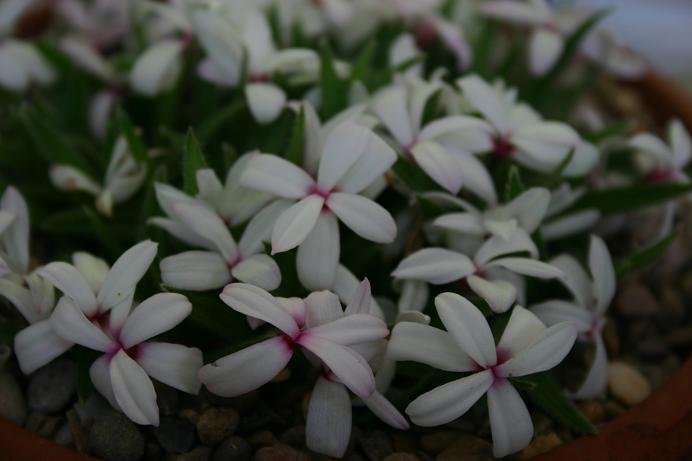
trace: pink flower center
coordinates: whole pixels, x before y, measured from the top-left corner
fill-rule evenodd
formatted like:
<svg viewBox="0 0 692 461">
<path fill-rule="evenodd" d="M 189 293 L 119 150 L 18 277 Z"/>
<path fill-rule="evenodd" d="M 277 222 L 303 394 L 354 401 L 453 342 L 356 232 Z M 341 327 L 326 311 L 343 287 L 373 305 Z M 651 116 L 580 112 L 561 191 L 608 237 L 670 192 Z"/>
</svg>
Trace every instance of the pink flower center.
<svg viewBox="0 0 692 461">
<path fill-rule="evenodd" d="M 338 192 L 337 186 L 329 190 L 324 190 L 320 188 L 317 184 L 313 184 L 307 191 L 307 195 L 314 195 L 320 197 L 324 200 L 322 211 L 329 211 L 329 208 L 327 202 L 329 198 L 332 193 Z"/>
<path fill-rule="evenodd" d="M 418 22 L 415 26 L 414 33 L 416 43 L 421 47 L 425 47 L 433 42 L 437 35 L 437 30 L 432 22 L 423 20 Z"/>
<path fill-rule="evenodd" d="M 488 366 L 483 366 L 479 364 L 474 362 L 474 371 L 482 371 L 489 370 L 493 376 L 494 382 L 501 380 L 506 379 L 506 376 L 500 374 L 499 367 L 511 358 L 511 351 L 507 349 L 503 348 L 497 348 L 496 353 L 497 360 L 496 364 Z"/>
<path fill-rule="evenodd" d="M 493 138 L 493 151 L 496 156 L 502 158 L 507 157 L 511 157 L 514 153 L 515 149 L 513 144 L 511 142 L 509 135 L 504 135 Z"/>
<path fill-rule="evenodd" d="M 95 325 L 105 330 L 109 328 L 109 321 L 110 317 L 108 312 L 102 312 L 99 310 L 86 318 L 90 321 Z"/>
<path fill-rule="evenodd" d="M 233 260 L 226 262 L 226 265 L 229 271 L 229 272 L 239 264 L 242 261 L 242 257 L 239 253 Z"/>
<path fill-rule="evenodd" d="M 271 77 L 269 74 L 265 73 L 261 73 L 257 74 L 250 74 L 248 77 L 248 82 L 251 83 L 267 83 L 271 82 Z"/>
<path fill-rule="evenodd" d="M 282 338 L 284 342 L 289 349 L 289 350 L 294 351 L 295 349 L 300 347 L 299 341 L 304 334 L 304 331 L 300 330 L 293 336 L 286 334 L 282 334 Z"/>
<path fill-rule="evenodd" d="M 644 180 L 650 183 L 657 184 L 663 183 L 670 182 L 674 179 L 674 173 L 672 169 L 668 168 L 655 168 L 655 169 L 646 174 Z"/>
</svg>

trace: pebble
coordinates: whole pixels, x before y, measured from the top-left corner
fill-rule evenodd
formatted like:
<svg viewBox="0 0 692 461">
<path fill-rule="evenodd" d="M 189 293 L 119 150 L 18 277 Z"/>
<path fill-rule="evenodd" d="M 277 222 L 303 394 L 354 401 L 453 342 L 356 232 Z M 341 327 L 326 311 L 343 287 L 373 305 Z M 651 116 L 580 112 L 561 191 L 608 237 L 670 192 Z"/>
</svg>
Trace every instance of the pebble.
<svg viewBox="0 0 692 461">
<path fill-rule="evenodd" d="M 495 459 L 492 453 L 492 446 L 489 442 L 474 436 L 463 434 L 456 441 L 437 456 L 436 461 L 457 461 L 461 460 L 468 461 L 493 461 Z"/>
<path fill-rule="evenodd" d="M 293 426 L 285 431 L 280 435 L 279 440 L 283 443 L 293 446 L 295 448 L 302 448 L 305 444 L 305 426 L 301 425 L 297 426 Z"/>
<path fill-rule="evenodd" d="M 154 442 L 148 442 L 145 447 L 145 451 L 144 455 L 143 460 L 148 461 L 160 461 L 163 456 L 162 448 L 158 443 Z"/>
<path fill-rule="evenodd" d="M 205 445 L 212 446 L 217 445 L 235 432 L 239 422 L 239 414 L 234 408 L 226 408 L 210 407 L 203 412 L 197 421 L 197 432 L 201 442 Z"/>
<path fill-rule="evenodd" d="M 265 430 L 254 432 L 250 437 L 249 441 L 252 446 L 266 446 L 273 445 L 279 442 L 275 436 L 271 431 Z"/>
<path fill-rule="evenodd" d="M 408 453 L 400 452 L 396 452 L 398 453 L 393 453 L 382 460 L 385 461 L 420 461 L 420 458 L 418 456 Z"/>
<path fill-rule="evenodd" d="M 69 404 L 76 392 L 76 367 L 73 362 L 65 359 L 58 359 L 41 368 L 31 375 L 27 390 L 27 400 L 29 408 L 35 411 L 46 413 L 56 413 L 63 409 Z"/>
<path fill-rule="evenodd" d="M 212 448 L 205 446 L 199 446 L 186 453 L 176 455 L 173 461 L 206 461 L 210 460 L 212 452 Z"/>
<path fill-rule="evenodd" d="M 390 434 L 390 437 L 392 442 L 393 450 L 398 453 L 416 453 L 417 449 L 416 441 L 415 437 L 412 437 L 409 433 L 401 431 L 402 432 L 394 432 Z"/>
<path fill-rule="evenodd" d="M 660 359 L 666 355 L 668 351 L 668 345 L 661 337 L 652 337 L 636 342 L 636 352 L 638 356 L 645 360 L 651 361 Z"/>
<path fill-rule="evenodd" d="M 393 452 L 393 449 L 388 436 L 383 430 L 374 430 L 372 431 L 363 432 L 358 439 L 358 442 L 367 459 L 371 461 L 379 461 L 381 460 Z"/>
<path fill-rule="evenodd" d="M 605 324 L 602 333 L 603 340 L 606 347 L 606 350 L 609 357 L 617 357 L 620 353 L 620 339 L 617 326 L 612 319 L 608 319 Z"/>
<path fill-rule="evenodd" d="M 312 461 L 309 455 L 303 452 L 297 450 L 285 444 L 279 443 L 270 446 L 262 448 L 255 453 L 255 461 Z"/>
<path fill-rule="evenodd" d="M 12 374 L 4 370 L 0 370 L 0 416 L 18 425 L 22 426 L 27 418 L 27 409 L 23 393 L 21 388 Z"/>
<path fill-rule="evenodd" d="M 279 416 L 267 403 L 259 400 L 252 411 L 244 415 L 240 423 L 240 428 L 239 430 L 245 433 L 249 433 L 260 430 L 271 428 L 285 427 L 287 425 L 284 419 Z"/>
<path fill-rule="evenodd" d="M 66 413 L 67 421 L 74 444 L 76 450 L 81 453 L 86 453 L 88 450 L 88 438 L 80 422 L 80 418 L 76 410 L 72 409 Z"/>
<path fill-rule="evenodd" d="M 165 451 L 171 453 L 183 453 L 189 451 L 192 447 L 195 441 L 195 426 L 188 421 L 176 418 L 166 417 L 162 417 L 159 426 L 152 429 L 157 440 Z"/>
<path fill-rule="evenodd" d="M 63 421 L 63 424 L 58 428 L 53 437 L 53 441 L 59 445 L 64 446 L 69 446 L 73 444 L 73 439 L 69 423 Z"/>
<path fill-rule="evenodd" d="M 156 388 L 157 403 L 159 410 L 161 416 L 174 416 L 178 411 L 180 403 L 179 395 L 177 390 L 165 385 L 157 385 Z"/>
<path fill-rule="evenodd" d="M 252 448 L 246 440 L 238 436 L 231 436 L 221 443 L 214 453 L 212 461 L 250 461 L 252 454 Z"/>
<path fill-rule="evenodd" d="M 670 334 L 668 338 L 671 345 L 676 346 L 684 346 L 692 344 L 692 324 L 674 329 Z"/>
<path fill-rule="evenodd" d="M 625 285 L 620 291 L 620 293 L 615 302 L 615 307 L 623 316 L 633 318 L 637 317 L 642 318 L 650 317 L 660 312 L 661 308 L 657 300 L 649 288 L 640 281 L 633 281 Z"/>
<path fill-rule="evenodd" d="M 611 393 L 620 401 L 628 406 L 632 406 L 638 404 L 651 394 L 651 389 L 650 385 L 646 379 L 638 370 L 623 362 L 611 362 L 608 367 L 608 386 Z"/>
<path fill-rule="evenodd" d="M 52 436 L 62 422 L 62 418 L 58 416 L 50 416 L 42 413 L 33 412 L 28 415 L 25 425 L 26 429 L 39 435 L 44 438 L 48 438 Z"/>
<path fill-rule="evenodd" d="M 439 454 L 460 436 L 459 432 L 445 430 L 423 435 L 420 439 L 421 447 L 427 452 L 433 454 Z"/>
<path fill-rule="evenodd" d="M 526 460 L 547 452 L 561 445 L 563 442 L 557 434 L 553 432 L 541 435 L 534 438 L 530 444 L 520 452 L 519 457 L 520 460 Z"/>
<path fill-rule="evenodd" d="M 111 411 L 99 416 L 95 421 L 92 426 L 88 436 L 88 443 L 92 454 L 107 461 L 137 461 L 144 455 L 145 442 L 144 438 L 137 426 L 121 413 Z"/>
<path fill-rule="evenodd" d="M 605 418 L 605 410 L 603 406 L 598 401 L 594 400 L 586 400 L 579 403 L 578 406 L 580 410 L 586 417 L 591 423 L 596 424 L 603 422 Z"/>
</svg>

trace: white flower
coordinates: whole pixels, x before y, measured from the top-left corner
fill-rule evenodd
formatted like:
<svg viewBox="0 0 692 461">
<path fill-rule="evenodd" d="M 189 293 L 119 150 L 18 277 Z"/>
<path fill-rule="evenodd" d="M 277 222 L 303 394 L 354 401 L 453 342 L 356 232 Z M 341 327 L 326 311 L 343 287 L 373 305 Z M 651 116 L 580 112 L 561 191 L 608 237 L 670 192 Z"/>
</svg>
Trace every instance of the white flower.
<svg viewBox="0 0 692 461">
<path fill-rule="evenodd" d="M 478 112 L 492 125 L 491 142 L 493 154 L 499 157 L 511 157 L 528 168 L 541 172 L 550 173 L 556 170 L 573 150 L 573 156 L 562 172 L 565 177 L 576 177 L 586 175 L 596 163 L 598 154 L 594 146 L 580 139 L 579 135 L 570 127 L 562 123 L 542 120 L 539 114 L 525 104 L 516 102 L 516 90 L 505 91 L 500 88 L 494 88 L 477 76 L 473 75 L 458 80 L 464 95 Z"/>
<path fill-rule="evenodd" d="M 426 104 L 442 86 L 437 82 L 408 81 L 409 85 L 396 85 L 380 91 L 374 98 L 372 108 L 397 143 L 403 155 L 420 166 L 435 182 L 455 195 L 465 183 L 471 192 L 492 203 L 496 201 L 496 194 L 492 180 L 483 164 L 470 153 L 491 149 L 490 139 L 491 127 L 481 119 L 461 115 L 442 118 L 423 126 L 423 117 Z"/>
<path fill-rule="evenodd" d="M 634 79 L 642 77 L 647 71 L 649 67 L 645 60 L 638 53 L 627 47 L 609 30 L 603 27 L 597 27 L 594 31 L 586 36 L 582 42 L 580 49 L 584 55 L 602 66 L 606 70 L 617 77 L 625 79 Z"/>
<path fill-rule="evenodd" d="M 176 288 L 188 290 L 205 290 L 221 288 L 235 279 L 256 285 L 268 290 L 275 290 L 281 283 L 281 274 L 279 268 L 274 260 L 265 254 L 259 254 L 262 249 L 261 241 L 251 228 L 246 231 L 237 245 L 227 227 L 218 215 L 202 204 L 186 202 L 173 203 L 173 211 L 180 223 L 202 240 L 203 246 L 213 251 L 189 251 L 164 258 L 160 264 L 162 281 L 167 285 Z"/>
<path fill-rule="evenodd" d="M 551 300 L 535 305 L 530 309 L 548 326 L 564 321 L 571 321 L 575 326 L 580 339 L 595 342 L 595 355 L 585 379 L 574 395 L 575 398 L 584 399 L 597 398 L 605 392 L 607 381 L 607 368 L 608 360 L 602 336 L 602 330 L 605 323 L 605 313 L 615 295 L 616 281 L 612 261 L 606 245 L 599 237 L 592 235 L 588 260 L 591 276 L 586 273 L 578 261 L 569 255 L 561 255 L 553 259 L 551 263 L 562 270 L 565 275 L 563 282 L 575 298 L 571 301 Z"/>
<path fill-rule="evenodd" d="M 689 164 L 692 154 L 692 141 L 689 133 L 679 119 L 673 119 L 668 125 L 668 144 L 651 133 L 641 133 L 636 135 L 629 140 L 629 145 L 645 155 L 638 157 L 639 163 L 646 180 L 654 183 L 663 182 L 688 182 L 689 178 L 683 169 Z"/>
<path fill-rule="evenodd" d="M 396 159 L 396 153 L 369 129 L 346 121 L 333 129 L 325 141 L 316 180 L 297 166 L 277 156 L 265 154 L 252 158 L 241 179 L 241 184 L 246 187 L 276 195 L 297 202 L 289 207 L 278 216 L 272 230 L 272 254 L 287 251 L 298 246 L 297 263 L 298 273 L 302 283 L 309 289 L 331 288 L 334 284 L 334 279 L 340 256 L 339 220 L 361 237 L 379 243 L 387 243 L 394 240 L 396 233 L 396 224 L 388 211 L 375 202 L 359 194 L 389 169 Z"/>
<path fill-rule="evenodd" d="M 403 259 L 391 275 L 397 278 L 423 281 L 433 284 L 443 284 L 464 280 L 474 292 L 487 301 L 491 309 L 496 312 L 505 312 L 513 304 L 517 297 L 517 287 L 511 282 L 513 273 L 544 279 L 558 278 L 563 275 L 561 270 L 549 264 L 536 260 L 538 250 L 529 236 L 522 229 L 516 229 L 507 240 L 499 236 L 492 236 L 479 248 L 472 259 L 462 253 L 442 248 L 427 248 L 417 251 Z M 511 255 L 518 252 L 528 252 L 531 257 L 520 257 Z"/>
<path fill-rule="evenodd" d="M 131 10 L 132 2 L 119 0 L 98 0 L 91 2 L 84 2 L 80 0 L 61 0 L 55 4 L 55 10 L 68 24 L 74 30 L 84 36 L 99 49 L 107 48 L 123 38 L 129 30 L 130 17 L 134 14 Z"/>
<path fill-rule="evenodd" d="M 50 66 L 31 43 L 9 38 L 4 38 L 0 44 L 0 86 L 8 90 L 13 91 L 20 92 L 24 91 L 32 85 L 47 85 L 51 83 L 55 80 L 55 74 Z"/>
<path fill-rule="evenodd" d="M 2 217 L 2 231 L 0 231 L 0 271 L 6 273 L 11 272 L 20 276 L 28 274 L 30 261 L 29 248 L 30 225 L 27 204 L 20 192 L 12 186 L 8 186 L 0 199 L 0 213 Z"/>
<path fill-rule="evenodd" d="M 466 413 L 483 395 L 487 396 L 494 456 L 500 458 L 520 450 L 530 443 L 534 431 L 530 415 L 520 396 L 508 379 L 549 370 L 561 362 L 571 349 L 576 336 L 574 326 L 568 322 L 561 322 L 548 328 L 531 312 L 519 306 L 515 307 L 500 340 L 496 346 L 488 323 L 479 310 L 465 298 L 452 293 L 443 293 L 435 299 L 437 311 L 447 331 L 420 324 L 404 322 L 395 327 L 388 351 L 395 360 L 414 360 L 446 371 L 474 373 L 436 388 L 418 397 L 405 410 L 414 423 L 421 426 L 435 426 L 449 423 Z"/>
<path fill-rule="evenodd" d="M 600 218 L 600 212 L 596 209 L 592 208 L 581 210 L 566 214 L 561 214 L 578 201 L 586 192 L 586 187 L 572 188 L 569 183 L 565 182 L 556 189 L 551 192 L 550 199 L 550 204 L 547 211 L 545 223 L 541 226 L 541 234 L 545 241 L 549 241 L 576 234 L 583 232 L 594 226 Z"/>
<path fill-rule="evenodd" d="M 244 90 L 251 113 L 259 123 L 270 123 L 278 117 L 286 104 L 286 95 L 280 87 L 272 82 L 272 78 L 275 73 L 285 74 L 301 79 L 311 80 L 316 78 L 319 64 L 318 56 L 313 50 L 300 48 L 276 49 L 271 34 L 271 29 L 265 16 L 261 13 L 249 8 L 243 15 L 234 14 L 229 19 L 219 11 L 196 11 L 193 16 L 194 29 L 209 58 L 201 63 L 200 70 L 202 76 L 216 83 L 237 86 L 246 78 Z M 241 75 L 244 68 L 248 75 Z"/>
<path fill-rule="evenodd" d="M 99 184 L 87 174 L 72 166 L 60 164 L 53 165 L 50 170 L 50 177 L 54 186 L 59 189 L 69 191 L 83 191 L 96 197 L 96 208 L 99 212 L 108 217 L 112 216 L 113 206 L 125 202 L 135 194 L 146 179 L 147 167 L 138 163 L 131 155 L 128 143 L 124 136 L 120 136 L 115 143 L 102 185 Z"/>
</svg>

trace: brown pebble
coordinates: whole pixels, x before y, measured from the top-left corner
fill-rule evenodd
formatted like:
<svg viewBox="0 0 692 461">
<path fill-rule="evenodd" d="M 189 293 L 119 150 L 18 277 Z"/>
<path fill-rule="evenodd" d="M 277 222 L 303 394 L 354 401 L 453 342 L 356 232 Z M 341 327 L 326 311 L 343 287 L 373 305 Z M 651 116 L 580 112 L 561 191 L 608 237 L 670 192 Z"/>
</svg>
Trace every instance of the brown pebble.
<svg viewBox="0 0 692 461">
<path fill-rule="evenodd" d="M 603 328 L 602 335 L 606 350 L 609 357 L 617 357 L 620 352 L 620 339 L 617 326 L 612 319 L 607 319 L 607 320 Z"/>
<path fill-rule="evenodd" d="M 433 454 L 439 454 L 460 436 L 460 432 L 445 430 L 423 435 L 420 439 L 421 447 L 427 452 Z"/>
<path fill-rule="evenodd" d="M 674 329 L 670 334 L 668 338 L 671 345 L 676 346 L 684 346 L 692 344 L 692 324 L 685 326 Z"/>
<path fill-rule="evenodd" d="M 382 460 L 384 461 L 420 461 L 419 457 L 410 453 L 398 452 L 391 454 Z"/>
<path fill-rule="evenodd" d="M 223 408 L 211 407 L 204 411 L 197 421 L 197 430 L 200 440 L 204 445 L 213 446 L 219 444 L 226 438 L 234 433 L 238 425 L 239 419 L 239 415 L 237 411 L 231 408 Z"/>
<path fill-rule="evenodd" d="M 563 442 L 557 434 L 553 432 L 541 435 L 534 438 L 534 440 L 525 448 L 520 452 L 519 457 L 520 460 L 526 460 L 547 452 L 561 445 Z"/>
<path fill-rule="evenodd" d="M 390 434 L 390 437 L 394 451 L 398 453 L 400 452 L 405 453 L 415 453 L 417 450 L 417 448 L 414 437 L 407 433 L 402 432 L 400 433 L 394 433 Z"/>
<path fill-rule="evenodd" d="M 182 410 L 181 410 L 179 414 L 181 418 L 193 424 L 196 424 L 198 420 L 200 415 L 197 411 L 192 409 L 187 408 Z"/>
<path fill-rule="evenodd" d="M 458 439 L 437 456 L 436 461 L 457 461 L 461 460 L 468 461 L 493 461 L 495 459 L 492 453 L 492 445 L 485 440 L 466 434 L 461 434 Z"/>
<path fill-rule="evenodd" d="M 651 386 L 642 373 L 630 365 L 623 362 L 611 362 L 608 367 L 608 387 L 613 396 L 623 403 L 629 406 L 635 405 L 641 402 L 649 396 L 651 392 Z"/>
<path fill-rule="evenodd" d="M 248 440 L 252 446 L 268 446 L 276 444 L 278 441 L 274 434 L 270 431 L 266 430 L 262 430 L 254 433 L 250 436 Z"/>
<path fill-rule="evenodd" d="M 279 372 L 271 381 L 273 383 L 278 383 L 283 382 L 289 379 L 291 375 L 290 370 L 289 368 L 285 368 Z"/>
<path fill-rule="evenodd" d="M 649 288 L 640 281 L 635 280 L 626 284 L 621 290 L 615 302 L 615 307 L 623 316 L 633 318 L 645 318 L 653 316 L 660 312 L 661 308 L 657 300 Z"/>
<path fill-rule="evenodd" d="M 579 403 L 578 406 L 580 410 L 586 417 L 591 423 L 596 424 L 603 422 L 605 418 L 605 410 L 599 402 L 595 400 L 586 400 Z"/>
<path fill-rule="evenodd" d="M 277 443 L 274 445 L 262 448 L 255 453 L 255 461 L 310 461 L 310 456 L 303 452 L 297 450 L 285 444 Z"/>
</svg>

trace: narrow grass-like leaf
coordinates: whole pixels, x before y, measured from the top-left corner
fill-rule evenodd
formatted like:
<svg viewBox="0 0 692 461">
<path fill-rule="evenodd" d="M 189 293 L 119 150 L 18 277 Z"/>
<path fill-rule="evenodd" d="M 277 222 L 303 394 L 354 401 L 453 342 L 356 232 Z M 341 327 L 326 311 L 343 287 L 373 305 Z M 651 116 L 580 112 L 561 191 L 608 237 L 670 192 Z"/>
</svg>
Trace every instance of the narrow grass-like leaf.
<svg viewBox="0 0 692 461">
<path fill-rule="evenodd" d="M 588 192 L 572 207 L 570 211 L 590 208 L 599 210 L 602 214 L 615 214 L 629 212 L 655 206 L 692 192 L 692 184 L 671 184 L 666 184 L 631 186 L 592 191 Z"/>
<path fill-rule="evenodd" d="M 295 119 L 292 138 L 285 156 L 287 160 L 297 165 L 302 165 L 304 155 L 305 141 L 305 117 L 304 108 L 301 106 L 300 110 Z"/>
<path fill-rule="evenodd" d="M 505 184 L 505 189 L 504 195 L 505 201 L 510 201 L 518 196 L 525 191 L 525 187 L 522 180 L 518 167 L 516 165 L 512 165 L 509 170 L 507 180 Z"/>
<path fill-rule="evenodd" d="M 188 130 L 183 157 L 183 180 L 184 190 L 187 194 L 192 195 L 196 194 L 198 190 L 196 179 L 196 173 L 199 169 L 206 168 L 207 164 L 196 136 L 191 126 Z"/>
<path fill-rule="evenodd" d="M 677 232 L 673 231 L 653 244 L 626 258 L 615 263 L 616 276 L 620 279 L 632 272 L 643 268 L 652 263 L 657 259 L 662 256 L 674 241 L 677 236 Z"/>
<path fill-rule="evenodd" d="M 122 109 L 118 109 L 116 113 L 116 119 L 122 135 L 126 138 L 129 148 L 130 153 L 136 162 L 141 165 L 150 164 L 151 160 L 148 154 L 147 149 L 137 132 L 127 114 Z"/>
</svg>

